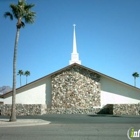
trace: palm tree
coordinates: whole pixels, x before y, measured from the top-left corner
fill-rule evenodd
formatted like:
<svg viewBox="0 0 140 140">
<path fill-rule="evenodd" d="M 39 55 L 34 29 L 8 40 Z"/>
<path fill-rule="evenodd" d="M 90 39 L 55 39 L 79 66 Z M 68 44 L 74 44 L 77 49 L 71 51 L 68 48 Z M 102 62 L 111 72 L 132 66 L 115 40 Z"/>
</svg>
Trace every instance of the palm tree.
<svg viewBox="0 0 140 140">
<path fill-rule="evenodd" d="M 137 72 L 135 72 L 131 75 L 134 77 L 134 86 L 136 86 L 136 78 L 140 76 L 139 75 Z"/>
<path fill-rule="evenodd" d="M 22 20 L 26 21 L 25 22 L 25 23 L 29 23 L 30 24 L 34 23 L 34 20 L 36 13 L 32 11 L 29 10 L 33 7 L 34 7 L 34 4 L 26 4 L 26 1 L 24 0 L 18 0 L 18 4 L 17 5 L 13 4 L 10 4 L 10 9 L 11 7 L 12 12 L 5 12 L 4 16 L 6 17 L 9 16 L 12 21 L 14 17 L 17 21 L 16 27 L 17 29 L 16 33 L 14 49 L 13 64 L 13 85 L 12 100 L 12 104 L 10 120 L 8 121 L 16 121 L 16 113 L 15 109 L 16 97 L 15 98 L 16 94 L 16 69 L 17 53 L 18 42 L 19 38 L 20 28 L 25 26 L 24 22 Z"/>
<path fill-rule="evenodd" d="M 22 85 L 21 82 L 21 76 L 25 73 L 21 70 L 19 70 L 17 74 L 18 75 L 20 75 L 20 87 Z"/>
<path fill-rule="evenodd" d="M 27 83 L 27 77 L 30 76 L 30 71 L 26 70 L 28 71 L 25 71 L 24 75 L 26 76 L 26 85 Z"/>
</svg>

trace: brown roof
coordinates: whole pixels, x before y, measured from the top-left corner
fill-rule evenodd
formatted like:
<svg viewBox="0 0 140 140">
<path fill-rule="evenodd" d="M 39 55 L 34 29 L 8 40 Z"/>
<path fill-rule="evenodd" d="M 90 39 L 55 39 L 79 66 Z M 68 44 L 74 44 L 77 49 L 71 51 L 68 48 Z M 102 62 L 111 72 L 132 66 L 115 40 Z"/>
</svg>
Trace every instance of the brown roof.
<svg viewBox="0 0 140 140">
<path fill-rule="evenodd" d="M 18 88 L 15 90 L 18 90 L 30 85 L 40 81 L 46 78 L 59 73 L 73 66 L 78 66 L 84 69 L 86 69 L 90 71 L 91 72 L 93 72 L 99 75 L 109 79 L 117 82 L 126 86 L 128 86 L 135 89 L 135 90 L 139 90 L 140 92 L 140 89 L 131 85 L 128 84 L 116 79 L 106 75 L 99 72 L 86 67 L 78 64 L 76 63 L 73 64 L 68 66 L 67 66 L 61 69 L 50 74 L 36 80 L 28 84 Z M 9 94 L 13 92 L 11 91 L 9 92 L 8 92 L 2 95 L 0 95 L 0 98 L 4 98 L 4 96 Z"/>
</svg>

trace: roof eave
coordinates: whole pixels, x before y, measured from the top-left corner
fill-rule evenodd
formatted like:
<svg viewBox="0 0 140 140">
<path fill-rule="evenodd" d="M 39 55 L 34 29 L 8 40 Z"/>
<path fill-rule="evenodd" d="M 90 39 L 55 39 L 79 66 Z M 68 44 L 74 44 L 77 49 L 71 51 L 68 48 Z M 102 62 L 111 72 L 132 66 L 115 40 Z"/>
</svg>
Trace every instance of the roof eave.
<svg viewBox="0 0 140 140">
<path fill-rule="evenodd" d="M 17 91 L 28 86 L 40 81 L 41 80 L 45 79 L 46 78 L 51 77 L 51 76 L 61 72 L 69 68 L 70 67 L 75 65 L 83 68 L 95 73 L 99 74 L 99 75 L 114 81 L 119 82 L 119 83 L 124 85 L 127 86 L 128 86 L 136 90 L 139 90 L 140 92 L 140 89 L 136 87 L 133 86 L 121 81 L 106 75 L 96 71 L 92 69 L 86 67 L 82 65 L 75 63 L 72 64 L 67 66 L 61 69 L 47 75 L 34 81 L 23 86 L 16 89 Z M 0 98 L 5 98 L 3 97 L 9 94 L 13 92 L 11 91 L 9 92 L 8 92 L 0 96 Z"/>
</svg>

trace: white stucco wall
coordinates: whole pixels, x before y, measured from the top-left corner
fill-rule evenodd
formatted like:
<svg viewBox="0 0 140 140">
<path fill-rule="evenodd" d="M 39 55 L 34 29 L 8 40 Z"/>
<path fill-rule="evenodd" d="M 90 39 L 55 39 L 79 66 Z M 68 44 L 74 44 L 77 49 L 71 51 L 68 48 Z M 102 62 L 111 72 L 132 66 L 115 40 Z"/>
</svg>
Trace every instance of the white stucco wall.
<svg viewBox="0 0 140 140">
<path fill-rule="evenodd" d="M 51 108 L 51 106 L 52 100 L 51 102 L 52 99 L 52 95 L 51 97 L 52 93 L 51 95 L 52 91 L 52 87 L 51 78 L 48 78 L 46 81 L 46 101 L 45 101 L 47 105 L 47 108 Z"/>
<path fill-rule="evenodd" d="M 48 83 L 51 83 L 51 79 L 50 78 L 44 79 L 40 81 L 30 84 L 24 87 L 17 90 L 16 99 L 16 103 L 19 104 L 46 104 L 47 97 L 48 95 L 48 98 L 51 91 L 51 87 L 47 85 L 52 85 Z M 10 95 L 8 98 L 7 96 L 4 100 L 4 104 L 11 104 L 12 102 L 12 98 Z M 46 95 L 47 92 L 47 96 Z"/>
<path fill-rule="evenodd" d="M 0 102 L 3 102 L 3 100 L 4 99 L 0 98 Z"/>
<path fill-rule="evenodd" d="M 140 90 L 129 86 L 115 81 L 116 80 L 111 80 L 107 78 L 103 77 L 101 77 L 101 82 L 100 80 L 101 86 L 101 106 L 103 106 L 107 104 L 132 104 L 139 103 L 140 101 Z"/>
</svg>

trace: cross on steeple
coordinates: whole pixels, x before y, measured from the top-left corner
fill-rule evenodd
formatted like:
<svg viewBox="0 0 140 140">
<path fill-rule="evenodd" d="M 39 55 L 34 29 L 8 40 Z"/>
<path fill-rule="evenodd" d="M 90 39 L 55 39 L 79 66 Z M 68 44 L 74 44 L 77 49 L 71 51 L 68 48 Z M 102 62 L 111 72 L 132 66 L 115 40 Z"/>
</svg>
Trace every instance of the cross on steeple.
<svg viewBox="0 0 140 140">
<path fill-rule="evenodd" d="M 79 59 L 79 53 L 78 55 L 77 50 L 76 37 L 75 29 L 76 25 L 74 24 L 73 24 L 74 29 L 73 36 L 73 52 L 71 54 L 71 59 L 69 63 L 70 65 L 74 63 L 76 63 L 81 64 L 81 61 Z"/>
</svg>

